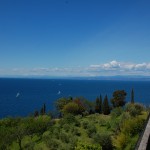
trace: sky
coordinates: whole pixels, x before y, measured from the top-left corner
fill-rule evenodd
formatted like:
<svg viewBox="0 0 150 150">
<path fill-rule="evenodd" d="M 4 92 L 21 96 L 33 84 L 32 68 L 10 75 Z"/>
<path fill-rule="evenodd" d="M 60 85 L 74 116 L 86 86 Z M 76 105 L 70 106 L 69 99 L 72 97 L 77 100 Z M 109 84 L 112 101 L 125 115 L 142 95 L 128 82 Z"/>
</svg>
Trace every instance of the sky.
<svg viewBox="0 0 150 150">
<path fill-rule="evenodd" d="M 13 76 L 47 76 L 51 77 L 58 76 L 103 76 L 126 75 L 141 75 L 150 76 L 150 0 L 0 0 L 0 77 Z"/>
</svg>

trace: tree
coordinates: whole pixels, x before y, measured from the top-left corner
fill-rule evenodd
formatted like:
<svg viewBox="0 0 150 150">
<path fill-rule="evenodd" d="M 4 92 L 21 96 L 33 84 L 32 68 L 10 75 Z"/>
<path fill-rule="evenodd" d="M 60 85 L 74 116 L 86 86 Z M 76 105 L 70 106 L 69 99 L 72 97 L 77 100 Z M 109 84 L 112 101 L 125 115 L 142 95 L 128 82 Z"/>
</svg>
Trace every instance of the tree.
<svg viewBox="0 0 150 150">
<path fill-rule="evenodd" d="M 106 95 L 103 102 L 103 114 L 106 115 L 110 114 L 110 109 L 108 101 L 107 95 Z"/>
<path fill-rule="evenodd" d="M 1 125 L 0 128 L 0 149 L 3 150 L 7 150 L 9 146 L 13 143 L 14 139 L 13 132 L 12 133 L 12 128 L 10 127 L 6 127 L 5 125 Z"/>
<path fill-rule="evenodd" d="M 83 103 L 79 98 L 75 98 L 74 100 L 74 104 L 75 102 L 78 106 L 78 114 L 81 114 L 85 111 L 85 107 Z"/>
<path fill-rule="evenodd" d="M 95 107 L 95 112 L 98 113 L 100 112 L 99 106 L 100 100 L 98 96 L 96 99 L 96 100 L 95 104 L 96 102 Z"/>
<path fill-rule="evenodd" d="M 19 126 L 14 127 L 14 133 L 16 140 L 17 138 L 17 142 L 19 145 L 19 149 L 22 150 L 23 149 L 22 146 L 22 140 L 25 135 L 27 135 L 26 130 L 26 128 L 23 122 L 22 122 L 17 125 Z"/>
<path fill-rule="evenodd" d="M 40 111 L 40 115 L 44 115 L 44 108 L 42 107 Z"/>
<path fill-rule="evenodd" d="M 102 97 L 100 93 L 100 97 L 99 106 L 99 110 L 100 108 L 99 112 L 102 113 Z"/>
<path fill-rule="evenodd" d="M 41 116 L 42 115 L 45 115 L 46 113 L 46 107 L 45 103 L 44 103 L 40 111 Z"/>
<path fill-rule="evenodd" d="M 70 113 L 75 115 L 80 114 L 82 114 L 85 110 L 85 108 L 82 102 L 79 98 L 77 98 L 71 102 L 67 103 L 63 108 L 63 112 L 66 113 Z"/>
<path fill-rule="evenodd" d="M 70 113 L 75 115 L 78 114 L 79 108 L 77 104 L 73 102 L 69 102 L 71 103 L 66 104 L 63 109 L 63 112 L 66 113 Z"/>
<path fill-rule="evenodd" d="M 102 96 L 100 95 L 101 96 L 96 98 L 95 112 L 98 113 L 102 113 Z"/>
<path fill-rule="evenodd" d="M 39 112 L 36 110 L 34 113 L 34 117 L 38 117 L 39 116 Z"/>
<path fill-rule="evenodd" d="M 63 98 L 58 99 L 55 103 L 57 110 L 61 112 L 66 104 L 73 101 L 72 98 L 72 97 L 67 98 L 61 97 Z"/>
<path fill-rule="evenodd" d="M 134 104 L 134 91 L 132 87 L 131 96 L 131 103 Z"/>
<path fill-rule="evenodd" d="M 113 107 L 120 107 L 121 105 L 121 107 L 125 105 L 126 101 L 125 103 L 125 99 L 127 94 L 124 90 L 116 90 L 118 91 L 114 91 L 113 94 L 113 98 L 111 100 L 112 105 L 113 103 Z"/>
<path fill-rule="evenodd" d="M 44 114 L 46 114 L 46 104 L 44 102 L 43 109 Z"/>
</svg>

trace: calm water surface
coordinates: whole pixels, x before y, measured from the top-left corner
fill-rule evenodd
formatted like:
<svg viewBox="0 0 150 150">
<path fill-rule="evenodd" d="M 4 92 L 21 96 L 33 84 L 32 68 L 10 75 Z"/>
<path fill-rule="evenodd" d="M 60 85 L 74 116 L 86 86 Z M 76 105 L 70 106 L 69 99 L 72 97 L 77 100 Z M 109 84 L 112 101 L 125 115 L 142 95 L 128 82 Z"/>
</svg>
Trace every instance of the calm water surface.
<svg viewBox="0 0 150 150">
<path fill-rule="evenodd" d="M 71 80 L 55 79 L 57 80 L 51 79 L 0 79 L 0 118 L 8 116 L 25 116 L 29 114 L 34 112 L 34 110 L 40 109 L 44 102 L 45 104 L 46 102 L 47 110 L 53 110 L 54 106 L 54 101 L 61 97 L 73 96 L 74 97 L 82 96 L 92 101 L 96 99 L 96 97 L 100 95 L 100 93 L 103 97 L 107 94 L 110 100 L 111 96 L 112 98 L 112 93 L 116 90 L 125 90 L 127 93 L 126 101 L 130 101 L 130 97 L 131 89 L 134 88 L 135 96 L 135 101 L 143 103 L 149 106 L 150 102 L 150 81 L 112 81 L 90 80 Z"/>
</svg>

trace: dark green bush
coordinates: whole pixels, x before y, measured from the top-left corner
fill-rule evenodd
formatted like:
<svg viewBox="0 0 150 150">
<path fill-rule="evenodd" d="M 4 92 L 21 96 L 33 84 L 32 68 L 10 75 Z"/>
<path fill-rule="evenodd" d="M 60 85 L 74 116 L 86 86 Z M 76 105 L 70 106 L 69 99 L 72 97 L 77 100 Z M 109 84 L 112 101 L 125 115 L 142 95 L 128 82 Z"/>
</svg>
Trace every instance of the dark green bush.
<svg viewBox="0 0 150 150">
<path fill-rule="evenodd" d="M 44 142 L 46 143 L 46 146 L 52 150 L 57 150 L 61 148 L 62 146 L 62 144 L 60 140 L 53 138 L 47 138 L 49 137 L 45 138 Z"/>
<path fill-rule="evenodd" d="M 136 103 L 135 104 L 129 103 L 127 105 L 126 103 L 125 110 L 125 111 L 129 112 L 131 116 L 136 117 L 134 116 L 140 115 L 143 110 L 144 110 L 144 106 L 140 104 Z"/>
<path fill-rule="evenodd" d="M 89 124 L 89 122 L 85 120 L 86 121 L 82 121 L 82 127 L 85 129 L 87 129 Z"/>
<path fill-rule="evenodd" d="M 97 144 L 92 144 L 80 142 L 78 142 L 77 147 L 76 145 L 75 150 L 102 150 L 101 146 Z"/>
<path fill-rule="evenodd" d="M 95 134 L 97 130 L 96 129 L 95 125 L 93 124 L 89 124 L 87 129 L 87 133 L 90 138 L 94 135 L 92 134 Z"/>
<path fill-rule="evenodd" d="M 111 117 L 114 118 L 115 118 L 119 116 L 123 113 L 123 111 L 122 107 L 118 107 L 114 108 L 111 112 Z"/>
<path fill-rule="evenodd" d="M 128 134 L 132 136 L 133 136 L 140 133 L 142 131 L 144 124 L 144 120 L 142 118 L 138 117 L 130 119 L 129 119 L 125 121 L 124 122 L 122 127 L 121 130 L 123 133 Z"/>
<path fill-rule="evenodd" d="M 66 132 L 70 132 L 69 131 L 71 127 L 71 125 L 67 124 L 65 124 L 64 123 L 63 128 Z"/>
<path fill-rule="evenodd" d="M 73 135 L 80 136 L 81 134 L 78 128 L 74 127 L 71 129 L 71 132 Z"/>
<path fill-rule="evenodd" d="M 69 143 L 69 138 L 70 138 L 67 133 L 63 132 L 60 132 L 59 137 L 60 140 L 65 143 Z"/>
<path fill-rule="evenodd" d="M 95 142 L 101 145 L 103 150 L 112 150 L 113 148 L 111 137 L 111 135 L 106 132 L 102 133 L 96 134 L 95 135 L 93 138 Z"/>
</svg>

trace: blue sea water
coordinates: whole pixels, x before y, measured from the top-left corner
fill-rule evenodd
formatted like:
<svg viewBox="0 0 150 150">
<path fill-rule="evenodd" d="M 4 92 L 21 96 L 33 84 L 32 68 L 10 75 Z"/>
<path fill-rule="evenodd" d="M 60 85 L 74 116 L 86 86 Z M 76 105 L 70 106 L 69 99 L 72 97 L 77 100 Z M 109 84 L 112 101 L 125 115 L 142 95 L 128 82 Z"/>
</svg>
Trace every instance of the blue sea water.
<svg viewBox="0 0 150 150">
<path fill-rule="evenodd" d="M 109 99 L 112 98 L 112 93 L 116 90 L 125 90 L 127 93 L 126 101 L 130 101 L 130 96 L 132 87 L 134 89 L 135 97 L 135 101 L 138 102 L 146 104 L 144 105 L 149 105 L 150 103 L 150 81 L 110 81 L 104 80 L 106 81 L 98 80 L 78 80 L 56 79 L 15 79 L 1 78 L 0 81 L 0 118 L 8 116 L 24 116 L 28 115 L 36 110 L 40 110 L 41 107 L 45 102 L 47 110 L 53 110 L 54 108 L 54 103 L 58 98 L 71 96 L 73 97 L 77 97 L 82 96 L 89 100 L 93 101 L 101 94 L 103 98 L 107 93 Z"/>
</svg>

